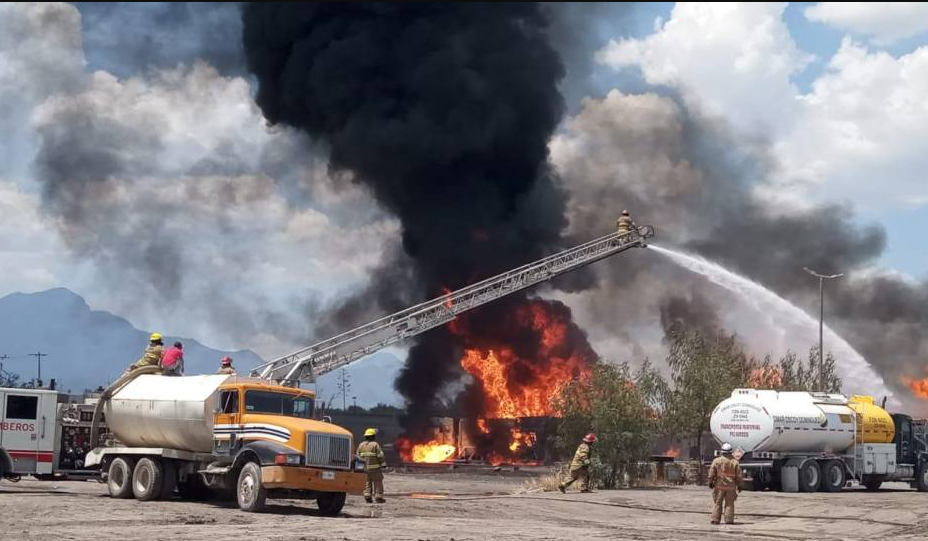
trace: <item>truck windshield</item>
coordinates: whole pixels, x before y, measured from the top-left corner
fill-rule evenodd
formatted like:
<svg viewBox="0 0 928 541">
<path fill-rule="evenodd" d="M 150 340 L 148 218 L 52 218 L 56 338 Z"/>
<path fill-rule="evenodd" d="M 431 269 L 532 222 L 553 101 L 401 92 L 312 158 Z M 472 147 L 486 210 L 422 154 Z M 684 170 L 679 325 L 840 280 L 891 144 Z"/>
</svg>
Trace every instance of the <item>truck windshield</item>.
<svg viewBox="0 0 928 541">
<path fill-rule="evenodd" d="M 313 400 L 309 397 L 273 392 L 248 390 L 245 394 L 245 411 L 251 413 L 264 413 L 297 417 L 311 419 L 313 415 Z"/>
</svg>

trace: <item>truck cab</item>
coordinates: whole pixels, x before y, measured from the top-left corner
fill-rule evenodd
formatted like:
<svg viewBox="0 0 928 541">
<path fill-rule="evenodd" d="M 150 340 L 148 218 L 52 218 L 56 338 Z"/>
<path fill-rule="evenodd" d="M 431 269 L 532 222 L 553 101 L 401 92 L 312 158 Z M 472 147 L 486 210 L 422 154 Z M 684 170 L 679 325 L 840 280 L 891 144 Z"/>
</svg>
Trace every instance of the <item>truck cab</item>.
<svg viewBox="0 0 928 541">
<path fill-rule="evenodd" d="M 16 478 L 22 475 L 47 475 L 53 473 L 53 465 L 57 460 L 56 440 L 58 392 L 53 390 L 8 388 L 0 388 L 0 477 Z"/>
</svg>

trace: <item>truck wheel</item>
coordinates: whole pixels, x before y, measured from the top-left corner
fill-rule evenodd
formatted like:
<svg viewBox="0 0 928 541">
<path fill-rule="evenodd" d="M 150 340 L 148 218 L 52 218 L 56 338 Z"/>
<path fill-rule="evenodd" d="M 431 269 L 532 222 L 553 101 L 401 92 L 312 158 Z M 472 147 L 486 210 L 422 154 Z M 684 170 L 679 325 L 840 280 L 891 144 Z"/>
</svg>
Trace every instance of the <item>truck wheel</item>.
<svg viewBox="0 0 928 541">
<path fill-rule="evenodd" d="M 110 496 L 114 498 L 128 499 L 133 497 L 132 480 L 133 482 L 133 472 L 135 465 L 135 461 L 130 458 L 117 457 L 113 459 L 109 466 L 107 476 L 107 486 Z"/>
<path fill-rule="evenodd" d="M 173 498 L 177 484 L 177 466 L 173 460 L 165 459 L 162 463 L 163 476 L 161 489 L 159 499 L 168 500 Z"/>
<path fill-rule="evenodd" d="M 821 466 L 822 476 L 822 480 L 820 488 L 823 492 L 838 492 L 842 490 L 846 481 L 846 472 L 843 463 L 839 460 L 828 460 L 822 462 Z"/>
<path fill-rule="evenodd" d="M 799 488 L 801 492 L 814 492 L 818 491 L 820 485 L 822 476 L 820 467 L 817 461 L 813 460 L 807 460 L 801 467 L 799 471 Z"/>
<path fill-rule="evenodd" d="M 248 512 L 257 512 L 262 510 L 265 505 L 267 494 L 266 488 L 262 485 L 261 478 L 261 469 L 259 464 L 255 462 L 248 462 L 243 467 L 238 478 L 236 494 L 238 503 L 241 510 Z"/>
<path fill-rule="evenodd" d="M 139 460 L 136 465 L 134 470 L 132 484 L 132 491 L 138 501 L 150 501 L 158 499 L 161 495 L 161 491 L 163 484 L 163 470 L 159 460 L 145 457 Z"/>
<path fill-rule="evenodd" d="M 342 492 L 337 493 L 330 492 L 324 493 L 317 499 L 317 504 L 321 515 L 328 516 L 336 516 L 341 512 L 346 500 L 346 493 Z"/>
<path fill-rule="evenodd" d="M 918 491 L 924 492 L 928 491 L 928 462 L 920 462 L 917 468 L 915 483 Z"/>
<path fill-rule="evenodd" d="M 878 475 L 864 475 L 863 478 L 863 483 L 868 491 L 874 491 L 879 490 L 883 481 L 882 477 Z"/>
</svg>

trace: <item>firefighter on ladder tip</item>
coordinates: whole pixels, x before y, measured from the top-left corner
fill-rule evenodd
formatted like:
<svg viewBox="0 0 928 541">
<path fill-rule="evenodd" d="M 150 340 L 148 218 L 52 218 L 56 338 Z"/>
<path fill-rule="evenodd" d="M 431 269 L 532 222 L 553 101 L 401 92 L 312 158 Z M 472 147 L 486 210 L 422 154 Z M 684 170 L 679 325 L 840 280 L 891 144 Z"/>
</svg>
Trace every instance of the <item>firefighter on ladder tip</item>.
<svg viewBox="0 0 928 541">
<path fill-rule="evenodd" d="M 714 524 L 719 524 L 722 517 L 724 507 L 725 524 L 734 524 L 734 504 L 740 490 L 741 474 L 739 461 L 733 455 L 733 450 L 730 443 L 724 443 L 721 447 L 721 456 L 714 459 L 710 466 L 708 480 L 709 486 L 713 491 L 713 499 L 714 505 L 710 522 Z"/>
<path fill-rule="evenodd" d="M 374 497 L 377 503 L 384 503 L 383 470 L 386 464 L 384 453 L 379 443 L 375 441 L 377 430 L 374 428 L 368 428 L 364 433 L 364 437 L 365 441 L 361 442 L 357 450 L 357 455 L 360 461 L 364 463 L 367 480 L 364 492 L 364 498 L 367 503 L 372 503 Z"/>
<path fill-rule="evenodd" d="M 163 343 L 161 334 L 157 332 L 153 332 L 150 336 L 149 343 L 144 352 L 142 358 L 129 366 L 127 371 L 130 372 L 146 366 L 153 366 L 160 367 L 164 351 Z"/>
<path fill-rule="evenodd" d="M 220 362 L 220 367 L 216 373 L 226 375 L 235 375 L 236 373 L 234 368 L 232 364 L 232 358 L 229 356 L 224 356 Z"/>
<path fill-rule="evenodd" d="M 581 444 L 578 447 L 572 460 L 569 469 L 568 477 L 560 484 L 558 488 L 560 492 L 565 493 L 567 488 L 572 484 L 579 479 L 580 483 L 581 492 L 585 493 L 592 492 L 590 485 L 590 471 L 592 446 L 597 440 L 595 434 L 590 433 L 583 437 Z"/>
<path fill-rule="evenodd" d="M 627 235 L 637 228 L 636 227 L 630 216 L 629 210 L 623 210 L 620 217 L 617 221 L 617 232 L 619 236 L 623 236 Z"/>
</svg>

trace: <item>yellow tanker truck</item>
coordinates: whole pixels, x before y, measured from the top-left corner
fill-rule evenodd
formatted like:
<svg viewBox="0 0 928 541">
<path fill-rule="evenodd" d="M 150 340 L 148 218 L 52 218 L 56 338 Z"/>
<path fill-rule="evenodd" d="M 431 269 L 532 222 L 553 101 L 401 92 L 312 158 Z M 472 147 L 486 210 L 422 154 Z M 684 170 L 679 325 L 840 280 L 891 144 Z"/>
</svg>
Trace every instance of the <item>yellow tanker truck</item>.
<svg viewBox="0 0 928 541">
<path fill-rule="evenodd" d="M 714 438 L 721 443 L 729 443 L 743 454 L 742 465 L 745 475 L 757 490 L 771 489 L 789 492 L 837 491 L 858 482 L 870 490 L 877 490 L 884 481 L 904 481 L 921 491 L 928 491 L 928 427 L 925 420 L 916 420 L 905 414 L 891 414 L 876 404 L 870 396 L 746 389 L 736 389 L 731 396 L 717 406 L 711 415 L 710 426 Z"/>
</svg>

